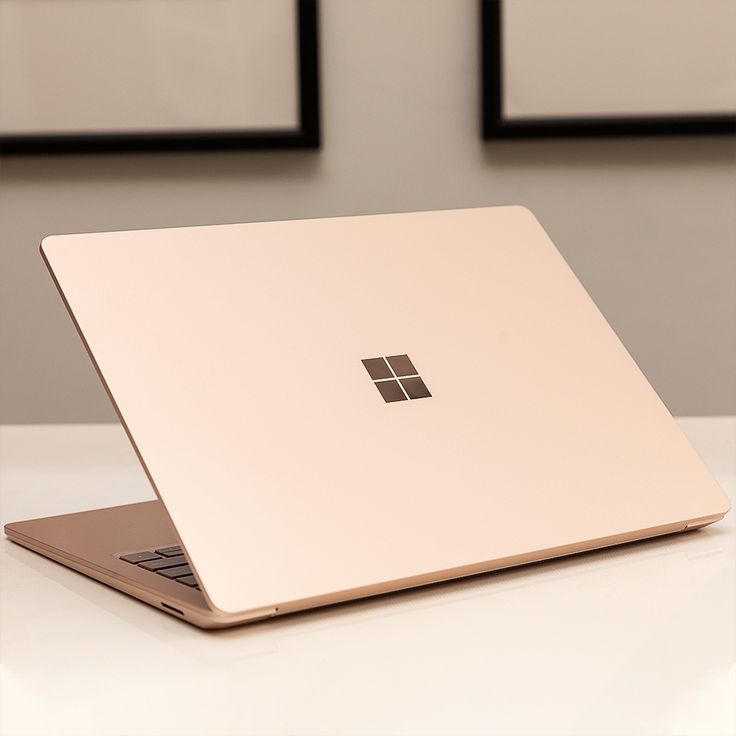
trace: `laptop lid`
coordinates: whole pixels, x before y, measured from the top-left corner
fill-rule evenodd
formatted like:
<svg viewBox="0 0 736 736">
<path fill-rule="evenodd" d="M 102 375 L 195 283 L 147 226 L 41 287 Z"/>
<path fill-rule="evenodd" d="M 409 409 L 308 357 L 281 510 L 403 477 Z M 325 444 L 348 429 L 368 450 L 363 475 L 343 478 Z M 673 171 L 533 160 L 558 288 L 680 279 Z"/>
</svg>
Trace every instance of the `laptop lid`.
<svg viewBox="0 0 736 736">
<path fill-rule="evenodd" d="M 41 249 L 144 465 L 183 542 L 212 605 L 225 612 L 245 611 L 354 590 L 373 590 L 432 573 L 725 512 L 728 502 L 657 396 L 531 213 L 522 207 L 491 208 L 140 231 L 55 236 L 44 239 Z"/>
</svg>

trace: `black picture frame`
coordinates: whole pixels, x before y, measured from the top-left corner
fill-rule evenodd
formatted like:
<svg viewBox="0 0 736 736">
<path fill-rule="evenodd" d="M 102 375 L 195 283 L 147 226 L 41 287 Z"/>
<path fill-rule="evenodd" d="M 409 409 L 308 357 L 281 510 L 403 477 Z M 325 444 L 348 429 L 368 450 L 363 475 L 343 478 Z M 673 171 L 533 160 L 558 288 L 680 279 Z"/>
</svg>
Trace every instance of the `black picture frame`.
<svg viewBox="0 0 736 736">
<path fill-rule="evenodd" d="M 297 17 L 298 61 L 298 94 L 299 126 L 293 130 L 259 130 L 237 131 L 206 130 L 187 132 L 177 132 L 94 134 L 63 134 L 35 135 L 17 134 L 0 136 L 0 155 L 112 153 L 244 149 L 315 149 L 321 146 L 319 66 L 318 0 L 295 0 Z"/>
<path fill-rule="evenodd" d="M 502 0 L 480 0 L 481 27 L 482 137 L 487 140 L 525 138 L 615 136 L 736 134 L 736 115 L 727 114 L 674 116 L 605 117 L 505 119 L 503 115 L 503 73 Z"/>
</svg>

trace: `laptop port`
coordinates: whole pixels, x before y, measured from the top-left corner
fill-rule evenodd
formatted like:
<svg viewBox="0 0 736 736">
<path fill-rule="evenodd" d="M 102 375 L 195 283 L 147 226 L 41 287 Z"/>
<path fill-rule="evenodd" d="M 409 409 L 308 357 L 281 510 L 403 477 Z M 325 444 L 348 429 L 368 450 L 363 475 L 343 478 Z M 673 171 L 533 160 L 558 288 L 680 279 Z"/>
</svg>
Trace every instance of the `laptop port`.
<svg viewBox="0 0 736 736">
<path fill-rule="evenodd" d="M 164 602 L 161 602 L 162 607 L 163 607 L 172 611 L 178 614 L 183 617 L 184 613 L 180 610 Z"/>
</svg>

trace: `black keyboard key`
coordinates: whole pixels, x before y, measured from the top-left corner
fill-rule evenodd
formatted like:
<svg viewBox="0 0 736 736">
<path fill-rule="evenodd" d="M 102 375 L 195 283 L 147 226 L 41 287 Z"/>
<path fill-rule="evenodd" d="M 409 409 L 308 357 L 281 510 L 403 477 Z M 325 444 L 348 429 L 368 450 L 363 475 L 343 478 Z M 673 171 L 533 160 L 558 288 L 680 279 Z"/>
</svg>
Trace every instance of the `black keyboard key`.
<svg viewBox="0 0 736 736">
<path fill-rule="evenodd" d="M 193 574 L 190 566 L 185 564 L 177 567 L 158 570 L 157 573 L 161 575 L 170 579 L 174 579 L 180 577 Z"/>
<path fill-rule="evenodd" d="M 161 558 L 153 560 L 149 562 L 143 562 L 138 566 L 142 568 L 151 571 L 155 571 L 187 564 L 186 558 L 182 555 L 181 556 L 166 558 Z"/>
<path fill-rule="evenodd" d="M 171 580 L 175 580 L 199 592 L 200 588 L 184 555 L 182 548 L 177 544 L 159 548 L 154 551 L 144 551 L 120 556 L 119 559 L 138 566 L 149 571 L 155 572 Z"/>
<path fill-rule="evenodd" d="M 176 582 L 181 583 L 187 586 L 196 588 L 198 584 L 194 576 L 190 574 L 189 575 L 181 577 L 176 578 Z"/>
<path fill-rule="evenodd" d="M 139 563 L 160 559 L 160 555 L 147 551 L 139 552 L 121 556 L 119 559 L 132 564 L 141 564 Z"/>
</svg>

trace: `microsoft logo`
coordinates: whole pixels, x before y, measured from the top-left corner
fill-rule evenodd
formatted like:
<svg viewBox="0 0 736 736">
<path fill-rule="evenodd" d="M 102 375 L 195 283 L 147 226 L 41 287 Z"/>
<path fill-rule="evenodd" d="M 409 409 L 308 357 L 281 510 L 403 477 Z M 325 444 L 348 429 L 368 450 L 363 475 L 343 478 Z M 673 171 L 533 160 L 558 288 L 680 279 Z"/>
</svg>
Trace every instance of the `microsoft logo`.
<svg viewBox="0 0 736 736">
<path fill-rule="evenodd" d="M 393 356 L 363 359 L 362 362 L 382 397 L 388 403 L 392 402 L 431 397 L 430 392 L 407 355 L 396 355 Z"/>
</svg>

